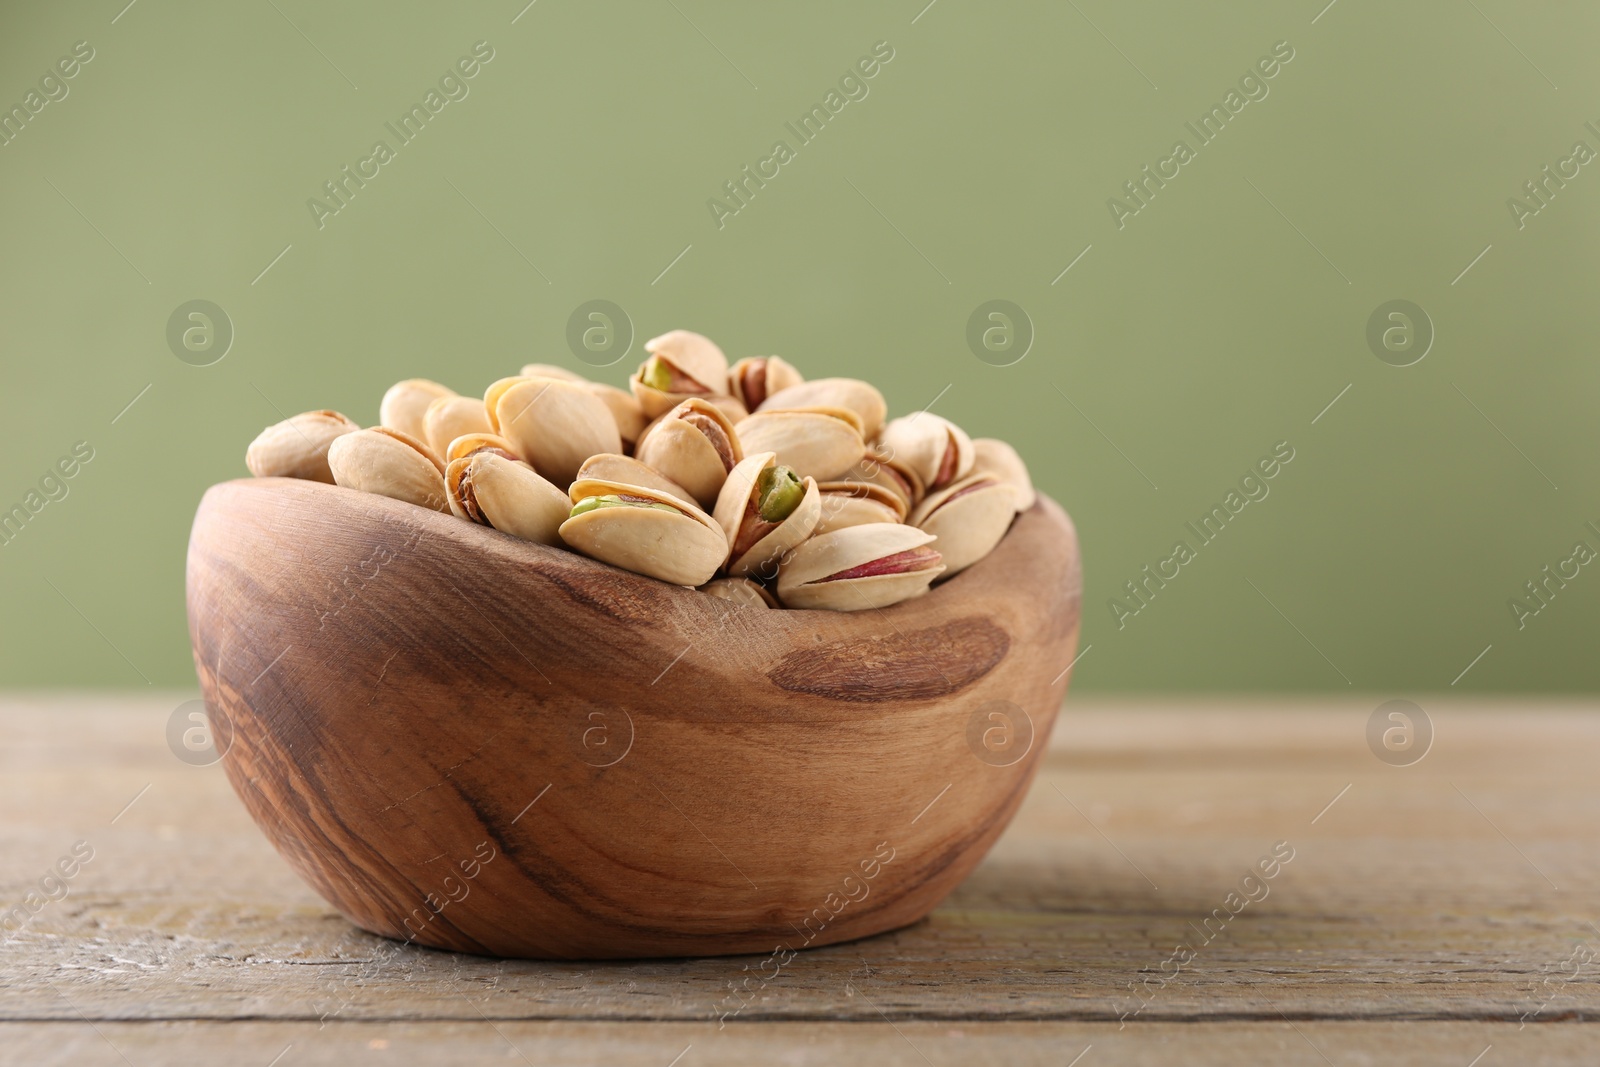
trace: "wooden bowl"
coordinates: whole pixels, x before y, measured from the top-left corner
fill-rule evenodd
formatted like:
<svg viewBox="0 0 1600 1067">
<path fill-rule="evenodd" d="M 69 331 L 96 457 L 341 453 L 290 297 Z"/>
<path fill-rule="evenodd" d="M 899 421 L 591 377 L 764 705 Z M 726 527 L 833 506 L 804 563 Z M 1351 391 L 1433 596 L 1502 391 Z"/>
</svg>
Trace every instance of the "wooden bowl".
<svg viewBox="0 0 1600 1067">
<path fill-rule="evenodd" d="M 295 870 L 348 919 L 376 934 L 469 953 L 559 959 L 675 956 L 788 951 L 890 931 L 924 917 L 976 866 L 1013 816 L 1041 759 L 1065 686 L 1079 626 L 1080 572 L 1075 531 L 1063 510 L 1042 495 L 989 557 L 922 597 L 885 609 L 849 613 L 753 610 L 382 497 L 306 481 L 259 478 L 215 485 L 202 500 L 192 529 L 187 568 L 188 616 L 196 666 L 228 777 L 251 815 Z"/>
</svg>

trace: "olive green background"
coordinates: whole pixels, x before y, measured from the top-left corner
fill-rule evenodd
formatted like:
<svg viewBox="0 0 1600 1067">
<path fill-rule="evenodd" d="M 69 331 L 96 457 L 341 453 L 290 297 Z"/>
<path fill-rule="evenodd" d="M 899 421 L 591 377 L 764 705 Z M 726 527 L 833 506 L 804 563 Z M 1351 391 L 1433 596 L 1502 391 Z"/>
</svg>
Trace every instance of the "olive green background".
<svg viewBox="0 0 1600 1067">
<path fill-rule="evenodd" d="M 968 0 L 756 5 L 691 0 L 438 4 L 104 2 L 5 6 L 0 22 L 0 104 L 16 104 L 58 58 L 86 39 L 97 55 L 0 155 L 1 508 L 18 502 L 77 440 L 96 455 L 0 554 L 0 686 L 191 686 L 183 600 L 184 551 L 192 512 L 208 484 L 242 475 L 245 444 L 283 414 L 326 405 L 370 423 L 388 383 L 427 375 L 468 393 L 534 359 L 581 368 L 564 341 L 572 309 L 596 297 L 622 305 L 638 332 L 633 353 L 596 376 L 621 385 L 644 338 L 678 325 L 709 333 L 733 356 L 778 352 L 813 376 L 847 373 L 876 381 L 899 413 L 928 406 L 977 434 L 1008 437 L 1078 524 L 1087 568 L 1080 690 L 1441 691 L 1490 645 L 1453 691 L 1600 689 L 1600 567 L 1588 566 L 1520 631 L 1507 601 L 1582 538 L 1598 549 L 1595 326 L 1600 165 L 1586 166 L 1519 232 L 1505 202 L 1600 123 L 1600 9 L 1584 4 L 1302 2 L 973 4 Z M 1281 440 L 1296 459 L 1136 617 L 1119 630 L 1106 603 Z M 1296 57 L 1120 231 L 1105 203 L 1176 140 L 1281 39 Z M 321 230 L 305 202 L 373 145 L 478 40 L 495 58 Z M 1376 359 L 1364 339 L 1369 313 L 1396 297 L 1424 307 L 1438 335 L 1422 362 L 1399 369 Z M 990 298 L 1021 305 L 1037 333 L 1027 357 L 1005 368 L 979 361 L 965 342 L 968 315 Z M 179 361 L 165 340 L 168 315 L 194 298 L 225 308 L 237 335 L 225 359 L 203 368 Z M 880 40 L 895 55 L 811 145 L 785 129 Z M 782 137 L 798 155 L 719 231 L 705 202 Z"/>
</svg>

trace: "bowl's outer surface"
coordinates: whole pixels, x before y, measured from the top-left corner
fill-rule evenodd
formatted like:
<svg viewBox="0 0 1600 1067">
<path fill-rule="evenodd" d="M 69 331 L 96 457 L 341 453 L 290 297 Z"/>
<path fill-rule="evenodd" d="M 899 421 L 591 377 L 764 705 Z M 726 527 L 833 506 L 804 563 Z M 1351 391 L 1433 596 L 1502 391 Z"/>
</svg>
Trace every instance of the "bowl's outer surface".
<svg viewBox="0 0 1600 1067">
<path fill-rule="evenodd" d="M 232 725 L 223 766 L 250 813 L 293 867 L 346 917 L 372 932 L 447 949 L 515 957 L 586 958 L 762 953 L 858 938 L 922 918 L 980 862 L 1016 810 L 1044 751 L 1076 645 L 1081 583 L 1076 534 L 1062 509 L 1042 496 L 990 556 L 925 596 L 878 612 L 769 611 L 742 607 L 388 499 L 312 482 L 264 479 L 222 483 L 205 494 L 190 537 L 187 577 L 190 630 L 199 678 L 211 713 Z"/>
</svg>

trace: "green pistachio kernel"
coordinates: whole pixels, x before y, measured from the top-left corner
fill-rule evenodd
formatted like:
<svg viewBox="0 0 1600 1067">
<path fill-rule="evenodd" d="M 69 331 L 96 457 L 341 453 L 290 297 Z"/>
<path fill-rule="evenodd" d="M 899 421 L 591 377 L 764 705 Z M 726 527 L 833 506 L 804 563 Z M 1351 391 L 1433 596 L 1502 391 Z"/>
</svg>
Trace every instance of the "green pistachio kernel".
<svg viewBox="0 0 1600 1067">
<path fill-rule="evenodd" d="M 679 510 L 667 504 L 645 501 L 624 499 L 618 495 L 613 494 L 601 496 L 592 496 L 581 499 L 572 509 L 568 517 L 576 517 L 588 512 L 605 508 L 628 507 L 644 507 L 675 513 Z"/>
<path fill-rule="evenodd" d="M 787 519 L 799 505 L 805 495 L 805 488 L 794 470 L 785 464 L 764 468 L 757 478 L 758 513 L 763 521 L 774 523 Z"/>
<path fill-rule="evenodd" d="M 657 390 L 666 391 L 671 381 L 671 370 L 659 357 L 652 356 L 646 363 L 641 376 L 641 380 L 645 385 Z"/>
</svg>

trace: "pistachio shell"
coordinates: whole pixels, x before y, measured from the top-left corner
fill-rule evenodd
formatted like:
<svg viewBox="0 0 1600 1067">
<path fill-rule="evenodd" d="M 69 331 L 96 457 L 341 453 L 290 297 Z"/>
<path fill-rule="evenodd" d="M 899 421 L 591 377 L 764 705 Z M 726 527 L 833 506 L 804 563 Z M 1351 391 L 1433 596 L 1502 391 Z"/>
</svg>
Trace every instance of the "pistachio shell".
<svg viewBox="0 0 1600 1067">
<path fill-rule="evenodd" d="M 725 534 L 731 553 L 739 552 L 739 545 L 755 534 L 761 534 L 746 550 L 730 558 L 727 568 L 729 575 L 742 576 L 755 572 L 766 578 L 776 571 L 776 563 L 790 550 L 811 536 L 820 516 L 821 508 L 818 487 L 810 476 L 803 479 L 804 495 L 789 515 L 776 524 L 762 523 L 755 509 L 761 471 L 776 465 L 775 453 L 763 452 L 746 457 L 730 473 L 716 501 L 714 518 Z"/>
<path fill-rule="evenodd" d="M 447 445 L 442 458 L 446 465 L 455 460 L 486 450 L 504 454 L 508 458 L 522 462 L 513 445 L 503 437 L 492 433 L 469 433 L 456 438 Z"/>
<path fill-rule="evenodd" d="M 667 493 L 696 507 L 700 506 L 685 488 L 633 457 L 610 453 L 603 453 L 589 458 L 579 469 L 576 479 L 598 479 L 652 489 Z"/>
<path fill-rule="evenodd" d="M 730 470 L 744 458 L 739 437 L 732 423 L 722 411 L 704 399 L 692 398 L 682 402 L 648 428 L 636 445 L 635 454 L 640 461 L 685 488 L 702 508 L 713 507 Z"/>
<path fill-rule="evenodd" d="M 857 463 L 864 455 L 865 445 L 854 413 L 843 410 L 821 410 L 789 411 L 757 412 L 739 422 L 735 427 L 741 442 L 749 452 L 768 451 L 776 453 L 777 462 L 792 467 L 802 476 L 809 475 L 820 481 L 834 480 Z"/>
<path fill-rule="evenodd" d="M 658 389 L 645 383 L 643 375 L 650 362 L 649 358 L 636 370 L 629 383 L 633 395 L 638 399 L 647 418 L 656 418 L 668 411 L 678 403 L 692 396 L 708 397 L 727 394 L 728 378 L 728 363 L 720 347 L 702 335 L 681 329 L 671 331 L 647 341 L 644 347 L 649 356 L 665 363 L 683 379 L 683 388 L 675 390 Z"/>
<path fill-rule="evenodd" d="M 757 411 L 808 410 L 823 408 L 844 409 L 856 413 L 864 440 L 873 441 L 883 428 L 887 412 L 887 405 L 881 392 L 869 383 L 852 378 L 824 378 L 793 385 L 767 397 Z"/>
<path fill-rule="evenodd" d="M 836 480 L 872 484 L 886 489 L 902 500 L 907 511 L 922 499 L 924 488 L 920 477 L 901 461 L 886 455 L 877 447 L 869 446 L 867 453 L 860 461 Z"/>
<path fill-rule="evenodd" d="M 728 550 L 725 536 L 709 515 L 665 492 L 603 479 L 584 478 L 573 483 L 568 495 L 574 504 L 588 497 L 614 494 L 634 497 L 670 506 L 671 512 L 653 507 L 601 507 L 567 519 L 558 531 L 567 545 L 591 557 L 634 572 L 678 585 L 697 586 L 705 584 L 725 562 Z"/>
<path fill-rule="evenodd" d="M 498 434 L 502 432 L 499 423 L 497 410 L 500 398 L 513 386 L 525 381 L 532 380 L 529 376 L 517 375 L 499 379 L 492 383 L 486 390 L 483 398 L 487 415 L 490 421 L 491 431 Z"/>
<path fill-rule="evenodd" d="M 591 381 L 572 371 L 559 366 L 543 364 L 526 364 L 520 373 L 524 377 L 554 378 L 579 384 L 591 391 L 606 403 L 616 421 L 619 433 L 624 443 L 630 446 L 638 439 L 647 421 L 638 400 L 627 391 L 608 384 Z"/>
<path fill-rule="evenodd" d="M 451 462 L 444 475 L 449 509 L 457 516 L 524 539 L 548 545 L 562 545 L 558 530 L 569 514 L 571 505 L 567 495 L 524 464 L 504 458 L 491 452 L 480 452 Z"/>
<path fill-rule="evenodd" d="M 939 416 L 924 411 L 914 415 L 895 419 L 884 428 L 880 443 L 882 452 L 900 461 L 916 473 L 928 493 L 950 484 L 969 473 L 975 460 L 972 440 L 963 430 Z"/>
<path fill-rule="evenodd" d="M 700 587 L 700 591 L 712 596 L 731 601 L 738 605 L 766 609 L 771 609 L 779 606 L 775 597 L 764 587 L 748 578 L 736 577 L 717 578 Z"/>
<path fill-rule="evenodd" d="M 910 523 L 937 537 L 940 552 L 946 566 L 946 577 L 950 577 L 986 556 L 1004 537 L 1015 514 L 1015 492 L 1010 485 L 987 473 L 977 473 L 929 495 L 908 518 Z"/>
<path fill-rule="evenodd" d="M 579 384 L 552 379 L 526 378 L 500 391 L 496 404 L 496 419 L 502 436 L 512 443 L 516 451 L 542 475 L 561 485 L 569 484 L 586 458 L 601 453 L 620 453 L 622 446 L 615 422 L 604 402 Z"/>
<path fill-rule="evenodd" d="M 335 438 L 328 448 L 328 463 L 337 485 L 405 501 L 433 510 L 448 511 L 441 464 L 421 441 L 403 432 L 385 426 L 354 431 Z"/>
<path fill-rule="evenodd" d="M 931 583 L 944 569 L 941 564 L 926 565 L 910 570 L 859 577 L 828 580 L 832 575 L 930 545 L 936 539 L 926 532 L 907 525 L 878 523 L 854 526 L 813 537 L 791 552 L 778 575 L 777 595 L 789 608 L 817 608 L 845 611 L 884 607 L 925 593 Z"/>
<path fill-rule="evenodd" d="M 821 534 L 851 526 L 872 523 L 896 523 L 904 521 L 907 511 L 904 501 L 895 493 L 878 485 L 863 482 L 835 481 L 819 485 L 820 501 L 820 517 L 814 533 Z"/>
<path fill-rule="evenodd" d="M 729 372 L 729 391 L 750 411 L 754 411 L 770 396 L 803 382 L 804 378 L 797 369 L 779 356 L 746 357 L 738 361 Z"/>
<path fill-rule="evenodd" d="M 265 428 L 247 448 L 246 466 L 255 477 L 286 477 L 333 483 L 334 478 L 327 461 L 328 448 L 335 438 L 359 429 L 355 422 L 342 414 L 331 410 L 319 410 L 299 414 Z"/>
<path fill-rule="evenodd" d="M 973 440 L 975 459 L 973 471 L 989 473 L 1011 486 L 1015 497 L 1016 512 L 1020 513 L 1031 508 L 1036 500 L 1036 494 L 1026 466 L 1014 448 L 1003 440 L 982 438 Z"/>
<path fill-rule="evenodd" d="M 454 391 L 439 383 L 425 379 L 410 379 L 396 383 L 387 390 L 380 404 L 380 426 L 398 430 L 420 441 L 428 441 L 424 420 L 427 409 L 436 398 L 457 396 Z"/>
<path fill-rule="evenodd" d="M 436 398 L 427 409 L 423 418 L 424 438 L 435 455 L 443 458 L 451 442 L 457 438 L 470 433 L 488 433 L 491 428 L 483 402 L 475 397 L 452 396 Z"/>
</svg>

